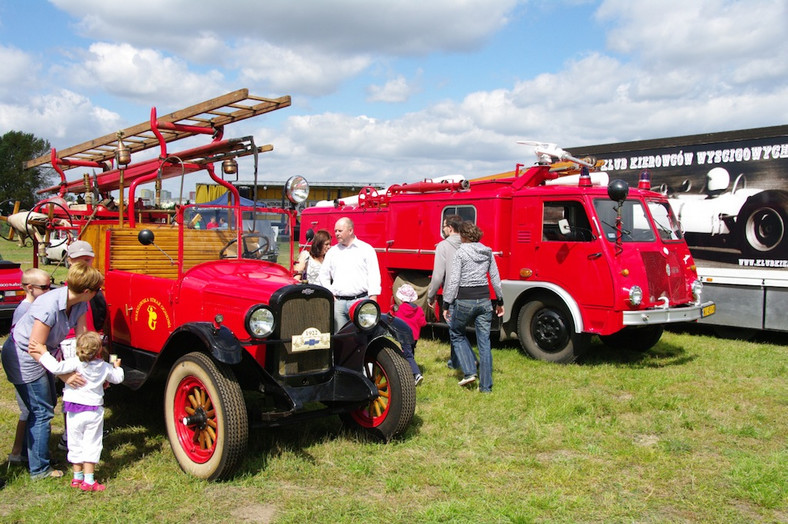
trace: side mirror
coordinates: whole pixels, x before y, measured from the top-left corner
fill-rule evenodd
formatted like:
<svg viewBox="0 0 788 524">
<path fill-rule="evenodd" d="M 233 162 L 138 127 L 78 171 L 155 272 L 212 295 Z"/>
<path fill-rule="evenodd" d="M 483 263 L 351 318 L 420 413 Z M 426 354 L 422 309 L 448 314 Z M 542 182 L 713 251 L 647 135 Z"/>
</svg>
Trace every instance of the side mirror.
<svg viewBox="0 0 788 524">
<path fill-rule="evenodd" d="M 307 243 L 311 243 L 314 238 L 315 234 L 314 229 L 310 228 L 306 231 L 305 236 Z"/>
<path fill-rule="evenodd" d="M 149 245 L 153 244 L 154 240 L 154 233 L 149 229 L 142 229 L 138 234 L 138 241 L 143 245 Z"/>
<path fill-rule="evenodd" d="M 561 219 L 558 221 L 558 225 L 560 233 L 566 235 L 571 233 L 571 228 L 567 219 Z"/>
</svg>

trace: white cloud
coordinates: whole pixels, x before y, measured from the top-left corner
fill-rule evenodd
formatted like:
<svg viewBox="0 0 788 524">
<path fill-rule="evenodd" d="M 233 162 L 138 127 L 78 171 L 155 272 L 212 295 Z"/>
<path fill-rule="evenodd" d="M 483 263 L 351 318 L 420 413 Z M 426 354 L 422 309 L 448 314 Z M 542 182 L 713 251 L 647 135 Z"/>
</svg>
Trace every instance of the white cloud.
<svg viewBox="0 0 788 524">
<path fill-rule="evenodd" d="M 36 84 L 37 76 L 40 68 L 32 56 L 14 47 L 8 47 L 0 45 L 0 62 L 3 66 L 3 73 L 0 77 L 0 97 L 5 100 L 12 99 L 18 100 L 20 97 L 24 97 L 27 90 Z"/>
<path fill-rule="evenodd" d="M 407 101 L 417 90 L 415 86 L 410 84 L 403 75 L 399 75 L 395 78 L 390 80 L 381 86 L 377 85 L 368 86 L 367 90 L 368 96 L 366 101 L 373 102 L 383 102 L 394 103 Z"/>
<path fill-rule="evenodd" d="M 162 103 L 173 103 L 182 104 L 183 100 L 198 100 L 215 95 L 224 90 L 222 83 L 224 79 L 220 72 L 213 70 L 200 74 L 192 72 L 186 63 L 179 59 L 166 56 L 158 51 L 150 49 L 137 49 L 128 44 L 93 43 L 90 47 L 83 64 L 74 71 L 72 79 L 76 85 L 93 88 L 100 87 L 109 93 L 120 97 L 146 103 L 153 99 Z"/>
<path fill-rule="evenodd" d="M 30 133 L 49 140 L 55 147 L 67 147 L 116 130 L 122 126 L 120 115 L 94 105 L 87 97 L 68 90 L 63 89 L 54 93 L 41 96 L 33 96 L 25 105 L 0 104 L 0 129 L 11 129 Z"/>
<path fill-rule="evenodd" d="M 239 81 L 244 85 L 262 85 L 267 90 L 275 92 L 294 92 L 311 96 L 321 96 L 334 91 L 342 82 L 364 70 L 371 63 L 371 57 L 359 55 L 347 57 L 331 55 L 317 50 L 303 50 L 289 49 L 255 41 L 245 41 L 239 48 L 233 51 L 234 63 L 239 69 Z"/>
<path fill-rule="evenodd" d="M 119 3 L 102 0 L 52 0 L 53 4 L 80 20 L 79 27 L 84 35 L 94 39 L 126 41 L 140 47 L 171 45 L 180 40 L 179 54 L 190 56 L 194 35 L 207 27 L 222 40 L 241 38 L 256 38 L 275 45 L 321 47 L 325 52 L 350 54 L 376 52 L 387 54 L 426 54 L 436 50 L 451 51 L 465 51 L 478 46 L 504 25 L 517 0 L 401 0 L 381 3 L 361 0 L 302 0 L 298 2 L 287 0 L 234 0 L 230 2 L 217 2 L 210 0 L 138 0 L 134 2 Z"/>
<path fill-rule="evenodd" d="M 754 83 L 764 81 L 767 90 L 776 76 L 784 76 L 788 71 L 788 40 L 784 38 L 785 24 L 788 19 L 788 3 L 783 0 L 752 0 L 745 2 L 733 0 L 664 0 L 660 2 L 632 2 L 625 0 L 606 0 L 597 12 L 598 19 L 610 28 L 607 39 L 610 50 L 626 55 L 654 74 L 667 70 L 686 72 L 696 82 L 704 82 L 704 76 L 710 74 L 722 89 L 733 84 L 752 88 Z"/>
</svg>

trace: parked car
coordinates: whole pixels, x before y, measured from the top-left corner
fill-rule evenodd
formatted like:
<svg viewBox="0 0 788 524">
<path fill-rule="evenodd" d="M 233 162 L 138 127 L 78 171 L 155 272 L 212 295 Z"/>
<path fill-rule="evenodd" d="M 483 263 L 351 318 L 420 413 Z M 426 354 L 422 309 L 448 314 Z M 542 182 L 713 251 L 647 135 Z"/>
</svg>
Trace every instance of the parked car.
<svg viewBox="0 0 788 524">
<path fill-rule="evenodd" d="M 21 286 L 22 275 L 22 271 L 19 263 L 12 262 L 4 259 L 0 256 L 0 319 L 10 319 L 19 303 L 25 298 L 25 293 Z"/>
</svg>

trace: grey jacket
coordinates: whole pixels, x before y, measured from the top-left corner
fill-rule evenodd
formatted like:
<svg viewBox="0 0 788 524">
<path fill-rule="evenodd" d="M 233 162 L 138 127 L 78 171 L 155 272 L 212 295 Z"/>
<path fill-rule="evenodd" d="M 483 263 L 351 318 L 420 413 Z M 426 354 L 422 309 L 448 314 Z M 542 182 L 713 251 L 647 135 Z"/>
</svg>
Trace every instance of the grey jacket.
<svg viewBox="0 0 788 524">
<path fill-rule="evenodd" d="M 444 304 L 453 303 L 457 296 L 461 282 L 463 287 L 475 287 L 488 285 L 487 277 L 488 273 L 497 299 L 502 299 L 502 286 L 497 264 L 490 248 L 478 242 L 462 243 L 455 255 L 443 292 Z"/>
<path fill-rule="evenodd" d="M 435 253 L 434 267 L 431 280 L 428 291 L 428 301 L 432 302 L 435 298 L 440 287 L 444 285 L 445 280 L 450 271 L 452 262 L 455 254 L 461 243 L 461 236 L 457 233 L 453 233 L 437 245 Z"/>
</svg>

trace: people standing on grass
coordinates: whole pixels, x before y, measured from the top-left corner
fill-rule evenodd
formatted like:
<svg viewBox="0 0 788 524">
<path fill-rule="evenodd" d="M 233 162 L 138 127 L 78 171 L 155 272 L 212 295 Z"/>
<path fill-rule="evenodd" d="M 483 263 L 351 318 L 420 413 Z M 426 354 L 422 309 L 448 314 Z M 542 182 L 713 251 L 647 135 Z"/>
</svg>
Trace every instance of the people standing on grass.
<svg viewBox="0 0 788 524">
<path fill-rule="evenodd" d="M 87 304 L 98 292 L 104 280 L 99 271 L 81 262 L 72 265 L 67 272 L 68 285 L 45 293 L 36 299 L 15 325 L 11 335 L 19 366 L 19 373 L 9 377 L 29 412 L 25 438 L 26 442 L 30 475 L 35 479 L 50 477 L 63 477 L 63 471 L 52 468 L 49 447 L 49 440 L 51 432 L 50 422 L 53 417 L 56 400 L 54 378 L 29 353 L 29 349 L 43 343 L 49 352 L 55 352 L 70 330 L 74 328 L 78 336 L 86 331 Z M 78 373 L 72 373 L 65 382 L 72 386 L 83 386 L 87 381 Z"/>
<path fill-rule="evenodd" d="M 462 218 L 458 215 L 447 215 L 442 222 L 442 235 L 444 239 L 436 245 L 435 255 L 432 276 L 428 290 L 427 299 L 429 305 L 434 306 L 439 288 L 444 286 L 454 258 L 454 256 L 461 243 L 459 231 L 462 223 Z M 459 368 L 453 344 L 450 344 L 450 359 L 446 364 L 451 369 L 455 369 Z"/>
<path fill-rule="evenodd" d="M 319 284 L 329 289 L 335 297 L 334 312 L 335 332 L 340 330 L 349 320 L 349 309 L 356 301 L 367 297 L 375 301 L 381 290 L 381 276 L 377 256 L 373 247 L 356 237 L 352 220 L 347 217 L 341 217 L 335 224 L 335 235 L 338 243 L 329 249 L 325 256 L 319 275 Z"/>
<path fill-rule="evenodd" d="M 504 315 L 501 280 L 495 260 L 491 249 L 480 242 L 483 232 L 469 220 L 461 224 L 460 233 L 462 243 L 456 252 L 444 291 L 444 302 L 443 307 L 449 323 L 451 340 L 464 376 L 459 382 L 460 387 L 476 381 L 477 377 L 473 351 L 466 334 L 466 326 L 473 321 L 475 325 L 478 353 L 479 353 L 480 391 L 484 393 L 492 392 L 492 358 L 490 342 L 490 331 L 492 320 L 492 309 L 488 280 L 492 284 L 496 298 L 495 312 L 499 317 Z"/>
<path fill-rule="evenodd" d="M 51 278 L 47 272 L 38 268 L 30 268 L 23 273 L 21 285 L 26 294 L 25 298 L 14 311 L 11 324 L 11 332 L 20 318 L 26 313 L 35 299 L 51 289 Z M 25 433 L 29 412 L 18 392 L 14 391 L 20 411 L 11 452 L 8 457 L 8 462 L 18 464 L 28 461 L 25 443 Z M 19 361 L 14 346 L 13 339 L 10 335 L 5 341 L 0 358 L 8 379 L 19 374 Z"/>
<path fill-rule="evenodd" d="M 294 271 L 296 275 L 300 275 L 302 281 L 312 284 L 318 284 L 320 270 L 326 254 L 331 246 L 331 235 L 327 230 L 321 229 L 316 232 L 313 238 L 309 249 L 302 251 L 297 262 L 294 266 Z"/>
<path fill-rule="evenodd" d="M 88 382 L 82 387 L 76 388 L 66 385 L 63 396 L 63 411 L 67 414 L 68 448 L 68 461 L 72 463 L 73 475 L 71 486 L 86 491 L 103 491 L 105 486 L 95 481 L 95 466 L 99 461 L 103 445 L 103 420 L 104 416 L 103 401 L 105 381 L 115 384 L 121 383 L 125 377 L 118 358 L 112 365 L 103 360 L 103 348 L 101 336 L 94 331 L 86 331 L 76 339 L 76 356 L 59 362 L 49 353 L 45 345 L 34 341 L 30 342 L 30 355 L 51 373 L 60 374 L 78 371 Z"/>
</svg>

